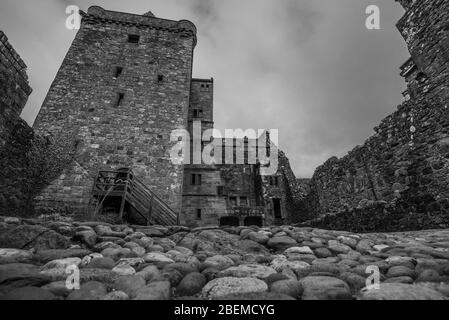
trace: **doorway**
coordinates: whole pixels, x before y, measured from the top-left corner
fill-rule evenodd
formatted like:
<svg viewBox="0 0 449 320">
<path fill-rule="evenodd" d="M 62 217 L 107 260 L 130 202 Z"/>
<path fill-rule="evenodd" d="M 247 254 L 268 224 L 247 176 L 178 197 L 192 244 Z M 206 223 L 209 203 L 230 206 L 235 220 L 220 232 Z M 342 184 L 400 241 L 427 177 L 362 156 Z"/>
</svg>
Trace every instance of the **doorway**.
<svg viewBox="0 0 449 320">
<path fill-rule="evenodd" d="M 277 198 L 273 198 L 272 200 L 273 204 L 274 215 L 275 219 L 282 219 L 281 200 Z"/>
</svg>

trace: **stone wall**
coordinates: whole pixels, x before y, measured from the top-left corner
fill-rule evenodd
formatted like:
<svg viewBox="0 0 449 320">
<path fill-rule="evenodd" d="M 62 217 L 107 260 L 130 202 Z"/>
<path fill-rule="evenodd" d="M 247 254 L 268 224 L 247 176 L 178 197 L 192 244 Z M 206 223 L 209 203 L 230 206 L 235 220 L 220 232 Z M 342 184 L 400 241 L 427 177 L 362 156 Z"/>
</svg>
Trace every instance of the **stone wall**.
<svg viewBox="0 0 449 320">
<path fill-rule="evenodd" d="M 28 162 L 26 155 L 32 143 L 34 136 L 32 129 L 19 116 L 28 99 L 31 92 L 26 71 L 26 65 L 11 45 L 6 35 L 0 30 L 0 168 L 0 213 L 5 214 L 17 214 L 27 210 L 29 205 L 27 188 L 28 184 L 27 172 Z"/>
<path fill-rule="evenodd" d="M 99 170 L 117 169 L 125 167 L 132 169 L 136 176 L 170 205 L 178 213 L 181 205 L 183 166 L 171 164 L 170 151 L 174 143 L 169 140 L 172 130 L 186 128 L 190 94 L 193 51 L 196 44 L 196 29 L 192 23 L 184 20 L 176 21 L 156 18 L 152 14 L 138 15 L 110 11 L 94 6 L 82 15 L 81 26 L 53 82 L 34 125 L 36 132 L 50 136 L 57 141 L 65 139 L 61 134 L 72 137 L 77 148 L 74 163 L 35 199 L 40 209 L 67 206 L 81 212 L 87 209 L 93 182 Z"/>
<path fill-rule="evenodd" d="M 392 206 L 386 212 L 395 212 L 398 220 L 405 221 L 408 214 L 416 214 L 428 221 L 422 224 L 410 223 L 403 223 L 401 229 L 428 227 L 448 227 L 446 219 L 449 213 L 449 46 L 449 2 L 442 0 L 424 0 L 422 1 L 400 1 L 408 11 L 397 25 L 406 42 L 412 58 L 400 68 L 408 86 L 405 100 L 395 112 L 383 120 L 379 126 L 374 129 L 376 133 L 361 146 L 356 147 L 346 156 L 340 159 L 333 157 L 317 169 L 311 181 L 311 190 L 307 198 L 308 210 L 318 217 L 322 217 L 332 213 L 343 213 L 325 221 L 335 221 L 329 225 L 353 229 L 351 225 L 370 221 L 365 219 L 347 219 L 355 212 L 365 212 L 369 215 L 378 215 L 377 220 L 389 223 L 380 212 L 369 209 L 378 202 Z M 339 218 L 346 223 L 338 223 Z"/>
</svg>

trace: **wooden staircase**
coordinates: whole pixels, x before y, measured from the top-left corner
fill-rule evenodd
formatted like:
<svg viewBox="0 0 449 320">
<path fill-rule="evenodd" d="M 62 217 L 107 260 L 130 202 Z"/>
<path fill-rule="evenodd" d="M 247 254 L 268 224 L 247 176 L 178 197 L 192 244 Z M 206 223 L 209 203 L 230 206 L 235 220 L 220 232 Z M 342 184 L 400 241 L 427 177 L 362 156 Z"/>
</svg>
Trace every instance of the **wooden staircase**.
<svg viewBox="0 0 449 320">
<path fill-rule="evenodd" d="M 120 170 L 116 171 L 99 171 L 92 190 L 92 199 L 97 201 L 97 207 L 94 211 L 94 215 L 102 213 L 104 203 L 114 203 L 117 208 L 120 221 L 131 218 L 132 215 L 137 215 L 142 224 L 147 225 L 155 224 L 169 226 L 178 224 L 178 214 L 171 209 L 165 202 L 138 179 L 134 175 L 131 170 Z"/>
</svg>

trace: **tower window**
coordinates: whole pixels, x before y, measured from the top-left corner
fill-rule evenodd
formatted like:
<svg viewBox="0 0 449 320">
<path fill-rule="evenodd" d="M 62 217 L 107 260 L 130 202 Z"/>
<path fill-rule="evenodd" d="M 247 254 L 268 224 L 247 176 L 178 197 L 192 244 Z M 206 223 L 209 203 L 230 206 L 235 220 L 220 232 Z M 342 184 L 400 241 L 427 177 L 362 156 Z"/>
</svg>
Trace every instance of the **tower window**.
<svg viewBox="0 0 449 320">
<path fill-rule="evenodd" d="M 201 220 L 202 218 L 202 211 L 201 209 L 197 209 L 196 212 L 196 216 L 197 220 Z"/>
<path fill-rule="evenodd" d="M 201 84 L 201 88 L 200 91 L 208 91 L 210 87 L 210 85 L 208 84 Z"/>
<path fill-rule="evenodd" d="M 158 82 L 162 82 L 164 80 L 164 76 L 162 75 L 158 75 L 158 79 L 157 77 Z"/>
<path fill-rule="evenodd" d="M 123 102 L 125 94 L 124 93 L 120 93 L 119 92 L 117 101 L 116 105 L 117 107 L 121 105 Z"/>
<path fill-rule="evenodd" d="M 198 186 L 202 184 L 202 178 L 201 174 L 192 174 L 191 177 L 191 185 Z"/>
<path fill-rule="evenodd" d="M 118 78 L 122 73 L 123 71 L 123 67 L 121 67 L 117 66 L 116 68 L 115 66 L 114 74 L 114 78 Z"/>
<path fill-rule="evenodd" d="M 270 177 L 269 178 L 270 185 L 274 186 L 278 186 L 279 184 L 279 177 L 276 176 L 272 177 L 274 176 Z"/>
<path fill-rule="evenodd" d="M 202 118 L 203 116 L 203 110 L 201 109 L 193 109 L 193 117 L 196 118 Z"/>
<path fill-rule="evenodd" d="M 248 198 L 246 197 L 240 197 L 240 206 L 248 206 Z"/>
<path fill-rule="evenodd" d="M 129 35 L 128 36 L 128 42 L 131 43 L 138 44 L 140 40 L 140 36 L 139 35 L 135 35 L 131 34 Z"/>
</svg>

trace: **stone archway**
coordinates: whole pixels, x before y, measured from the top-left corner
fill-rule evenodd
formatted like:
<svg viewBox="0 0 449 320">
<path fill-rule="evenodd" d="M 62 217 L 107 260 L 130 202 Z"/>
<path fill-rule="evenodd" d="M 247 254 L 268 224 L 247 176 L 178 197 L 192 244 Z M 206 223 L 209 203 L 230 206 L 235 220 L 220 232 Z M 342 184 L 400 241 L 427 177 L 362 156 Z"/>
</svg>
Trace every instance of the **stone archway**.
<svg viewBox="0 0 449 320">
<path fill-rule="evenodd" d="M 225 216 L 220 218 L 220 226 L 238 226 L 240 225 L 240 221 L 238 217 L 232 216 Z"/>
</svg>

